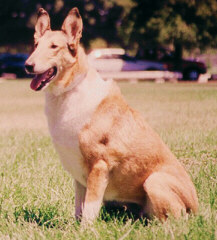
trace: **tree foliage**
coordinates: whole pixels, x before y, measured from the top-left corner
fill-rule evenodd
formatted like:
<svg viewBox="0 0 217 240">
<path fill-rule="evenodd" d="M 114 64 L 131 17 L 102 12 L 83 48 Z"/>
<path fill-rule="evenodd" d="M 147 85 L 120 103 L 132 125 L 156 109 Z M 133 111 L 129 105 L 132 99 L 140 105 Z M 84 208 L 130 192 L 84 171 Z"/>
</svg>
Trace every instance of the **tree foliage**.
<svg viewBox="0 0 217 240">
<path fill-rule="evenodd" d="M 5 44 L 30 43 L 32 39 L 38 8 L 43 7 L 49 12 L 53 29 L 59 29 L 63 21 L 69 10 L 73 7 L 78 7 L 80 11 L 84 22 L 83 43 L 87 48 L 93 39 L 102 38 L 109 44 L 116 43 L 124 47 L 146 46 L 164 44 L 173 44 L 177 46 L 183 45 L 186 48 L 201 47 L 199 48 L 212 47 L 217 48 L 217 0 L 156 0 L 152 1 L 148 0 L 55 0 L 0 0 L 0 44 Z"/>
<path fill-rule="evenodd" d="M 50 13 L 52 28 L 55 30 L 60 28 L 63 21 L 70 9 L 74 7 L 78 7 L 84 22 L 84 31 L 82 40 L 85 46 L 88 46 L 91 40 L 100 37 L 109 42 L 113 42 L 122 41 L 118 38 L 117 27 L 120 22 L 123 10 L 123 8 L 111 0 L 106 1 L 100 0 L 80 0 L 78 1 L 68 0 L 7 0 L 6 4 L 4 0 L 0 0 L 0 19 L 1 23 L 0 28 L 1 33 L 0 40 L 0 44 L 8 44 L 6 43 L 16 44 L 20 42 L 25 43 L 29 43 L 32 38 L 37 15 L 37 10 L 41 7 L 45 8 Z"/>
<path fill-rule="evenodd" d="M 217 48 L 217 0 L 211 0 L 157 0 L 153 1 L 147 0 L 133 0 L 136 5 L 131 11 L 126 22 L 129 25 L 133 23 L 130 40 L 129 43 L 138 43 L 138 45 L 168 44 L 181 45 L 185 46 L 187 48 L 198 47 L 203 48 L 208 46 Z"/>
</svg>

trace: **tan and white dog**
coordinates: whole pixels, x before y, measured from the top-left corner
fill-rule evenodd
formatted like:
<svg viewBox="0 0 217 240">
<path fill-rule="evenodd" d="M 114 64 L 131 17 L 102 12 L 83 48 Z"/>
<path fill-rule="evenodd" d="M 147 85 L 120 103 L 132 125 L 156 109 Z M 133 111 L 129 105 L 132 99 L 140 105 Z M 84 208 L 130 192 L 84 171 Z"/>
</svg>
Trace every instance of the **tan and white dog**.
<svg viewBox="0 0 217 240">
<path fill-rule="evenodd" d="M 56 149 L 65 168 L 75 178 L 75 214 L 77 218 L 82 217 L 82 222 L 91 222 L 97 217 L 103 202 L 115 201 L 121 203 L 135 203 L 141 206 L 141 215 L 156 216 L 163 221 L 170 214 L 177 218 L 183 213 L 197 212 L 198 206 L 197 195 L 193 183 L 183 167 L 159 137 L 144 120 L 139 113 L 129 107 L 116 84 L 111 81 L 104 81 L 95 70 L 89 67 L 83 49 L 78 45 L 82 34 L 82 20 L 77 8 L 73 8 L 66 18 L 60 31 L 51 31 L 49 15 L 44 9 L 40 9 L 35 29 L 35 49 L 26 62 L 26 68 L 29 73 L 36 74 L 31 83 L 31 88 L 37 91 L 46 88 L 46 112 L 50 132 Z"/>
</svg>

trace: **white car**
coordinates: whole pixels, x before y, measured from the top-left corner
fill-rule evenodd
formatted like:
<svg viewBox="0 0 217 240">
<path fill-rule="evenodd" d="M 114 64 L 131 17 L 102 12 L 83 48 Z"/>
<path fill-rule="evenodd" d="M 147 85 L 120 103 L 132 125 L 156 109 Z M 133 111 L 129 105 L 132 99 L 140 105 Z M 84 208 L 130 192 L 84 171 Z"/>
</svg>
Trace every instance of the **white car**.
<svg viewBox="0 0 217 240">
<path fill-rule="evenodd" d="M 90 65 L 94 67 L 97 71 L 102 72 L 110 72 L 131 71 L 136 71 L 155 70 L 166 70 L 166 68 L 164 64 L 152 61 L 142 60 L 134 58 L 136 57 L 131 57 L 126 54 L 124 49 L 120 48 L 104 48 L 100 49 L 96 49 L 92 50 L 88 56 L 88 60 Z"/>
</svg>

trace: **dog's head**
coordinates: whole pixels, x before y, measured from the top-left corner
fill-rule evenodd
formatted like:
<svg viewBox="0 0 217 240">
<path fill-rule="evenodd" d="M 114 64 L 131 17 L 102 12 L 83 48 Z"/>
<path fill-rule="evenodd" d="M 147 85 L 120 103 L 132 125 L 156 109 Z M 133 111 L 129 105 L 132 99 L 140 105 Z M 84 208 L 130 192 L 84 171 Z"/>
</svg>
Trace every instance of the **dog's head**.
<svg viewBox="0 0 217 240">
<path fill-rule="evenodd" d="M 77 55 L 79 42 L 82 35 L 82 31 L 83 25 L 81 17 L 77 8 L 73 8 L 69 13 L 64 22 L 60 31 L 52 31 L 50 27 L 50 19 L 48 14 L 45 10 L 41 8 L 38 13 L 38 17 L 35 28 L 34 40 L 35 42 L 35 48 L 33 52 L 27 60 L 25 64 L 26 70 L 27 72 L 35 75 L 31 83 L 31 88 L 37 91 L 42 89 L 46 87 L 52 83 L 56 83 L 62 79 L 66 69 L 72 67 L 76 63 L 77 59 Z"/>
</svg>

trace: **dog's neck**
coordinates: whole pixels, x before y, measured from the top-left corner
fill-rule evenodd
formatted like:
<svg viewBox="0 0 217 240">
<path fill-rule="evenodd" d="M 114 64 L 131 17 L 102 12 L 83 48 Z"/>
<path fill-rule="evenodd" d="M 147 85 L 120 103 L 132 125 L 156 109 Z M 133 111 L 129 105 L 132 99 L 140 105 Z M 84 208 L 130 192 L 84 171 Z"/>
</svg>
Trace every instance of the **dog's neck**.
<svg viewBox="0 0 217 240">
<path fill-rule="evenodd" d="M 63 62 L 60 67 L 59 65 L 60 71 L 58 78 L 58 81 L 55 81 L 45 90 L 56 96 L 58 96 L 76 87 L 85 77 L 86 76 L 89 69 L 87 58 L 85 53 L 84 52 L 83 48 L 79 46 L 77 50 L 76 61 L 72 63 Z"/>
<path fill-rule="evenodd" d="M 78 135 L 81 130 L 86 124 L 90 122 L 93 115 L 99 105 L 113 90 L 114 81 L 104 81 L 96 71 L 96 70 L 90 67 L 87 72 L 86 76 L 78 81 L 76 86 L 58 96 L 49 91 L 46 91 L 45 111 L 48 119 L 48 123 L 51 135 L 55 143 L 64 146 L 72 147 L 78 150 Z"/>
</svg>

